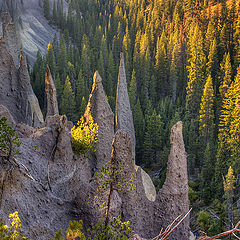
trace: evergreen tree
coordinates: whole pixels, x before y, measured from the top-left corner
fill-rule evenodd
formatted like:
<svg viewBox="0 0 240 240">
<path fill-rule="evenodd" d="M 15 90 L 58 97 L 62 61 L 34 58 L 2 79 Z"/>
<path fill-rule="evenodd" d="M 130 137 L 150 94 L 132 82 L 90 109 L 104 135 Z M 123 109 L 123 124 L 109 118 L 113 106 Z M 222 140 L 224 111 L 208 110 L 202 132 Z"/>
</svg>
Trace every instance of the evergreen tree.
<svg viewBox="0 0 240 240">
<path fill-rule="evenodd" d="M 160 115 L 157 115 L 156 110 L 154 109 L 152 114 L 149 118 L 146 129 L 144 139 L 144 149 L 143 158 L 145 163 L 149 166 L 154 163 L 158 162 L 160 156 L 159 156 L 162 144 L 162 123 Z"/>
<path fill-rule="evenodd" d="M 201 101 L 199 116 L 200 115 L 199 125 L 199 129 L 202 135 L 206 137 L 206 139 L 208 138 L 211 132 L 212 130 L 213 132 L 214 118 L 214 111 L 213 107 L 214 99 L 214 93 L 211 75 L 209 75 L 206 82 L 204 89 L 203 94 Z"/>
<path fill-rule="evenodd" d="M 54 24 L 55 23 L 57 23 L 57 15 L 56 4 L 55 0 L 54 0 L 53 7 L 53 12 L 52 15 Z"/>
<path fill-rule="evenodd" d="M 236 179 L 234 175 L 234 172 L 231 166 L 230 166 L 228 170 L 228 172 L 224 180 L 224 190 L 227 200 L 228 216 L 228 220 L 229 224 L 228 228 L 231 229 L 234 227 L 233 216 L 233 200 L 235 185 Z"/>
<path fill-rule="evenodd" d="M 202 197 L 207 205 L 208 205 L 213 197 L 212 192 L 212 184 L 214 173 L 214 156 L 215 152 L 213 148 L 213 144 L 208 143 L 206 147 L 204 155 L 204 159 L 203 166 L 201 172 L 200 183 L 202 195 Z"/>
<path fill-rule="evenodd" d="M 61 80 L 60 77 L 59 73 L 58 72 L 56 79 L 56 88 L 58 100 L 58 102 L 60 102 L 59 99 L 60 100 L 63 90 L 63 85 Z"/>
<path fill-rule="evenodd" d="M 158 38 L 157 42 L 156 51 L 156 55 L 155 57 L 156 61 L 155 66 L 157 74 L 157 79 L 158 77 L 157 84 L 157 88 L 160 89 L 156 92 L 161 93 L 162 97 L 163 96 L 167 95 L 168 86 L 168 68 L 167 49 L 167 39 L 165 33 L 165 31 L 163 31 L 160 38 Z M 158 96 L 158 100 L 160 97 L 161 96 Z"/>
<path fill-rule="evenodd" d="M 190 51 L 190 58 L 188 59 L 189 65 L 187 66 L 188 72 L 188 83 L 187 87 L 186 106 L 191 115 L 195 117 L 198 112 L 199 108 L 202 94 L 202 90 L 205 83 L 205 70 L 206 58 L 203 49 L 203 39 L 201 31 L 198 25 L 197 23 L 194 29 L 193 35 L 191 36 L 189 49 Z"/>
<path fill-rule="evenodd" d="M 129 90 L 129 96 L 130 104 L 133 111 L 136 101 L 137 94 L 137 90 L 136 79 L 135 70 L 133 69 L 131 80 Z"/>
<path fill-rule="evenodd" d="M 140 102 L 140 100 L 138 99 L 134 109 L 134 123 L 136 139 L 136 159 L 138 163 L 142 163 L 143 148 L 144 138 L 144 118 Z"/>
<path fill-rule="evenodd" d="M 68 118 L 73 121 L 75 120 L 75 113 L 74 115 L 75 108 L 75 104 L 74 95 L 71 84 L 69 76 L 67 76 L 64 87 L 62 96 L 61 97 L 60 109 L 62 115 L 63 114 L 67 115 Z"/>
<path fill-rule="evenodd" d="M 219 91 L 221 95 L 221 96 L 223 99 L 231 83 L 232 73 L 232 69 L 230 57 L 230 55 L 229 53 L 225 55 L 223 63 L 221 64 L 222 66 L 222 70 L 223 68 L 224 73 L 223 82 L 222 80 L 221 84 L 219 88 Z"/>
<path fill-rule="evenodd" d="M 85 100 L 87 96 L 87 90 L 86 83 L 84 78 L 82 69 L 80 69 L 76 83 L 76 106 L 79 107 L 80 107 L 80 105 L 82 101 L 83 97 L 84 97 Z"/>
<path fill-rule="evenodd" d="M 44 0 L 43 3 L 44 17 L 45 15 L 46 19 L 50 20 L 50 11 L 49 0 Z"/>
<path fill-rule="evenodd" d="M 59 52 L 57 60 L 57 68 L 60 75 L 61 79 L 65 79 L 66 78 L 67 64 L 67 55 L 65 39 L 63 35 L 62 36 L 60 40 L 59 51 Z"/>
</svg>

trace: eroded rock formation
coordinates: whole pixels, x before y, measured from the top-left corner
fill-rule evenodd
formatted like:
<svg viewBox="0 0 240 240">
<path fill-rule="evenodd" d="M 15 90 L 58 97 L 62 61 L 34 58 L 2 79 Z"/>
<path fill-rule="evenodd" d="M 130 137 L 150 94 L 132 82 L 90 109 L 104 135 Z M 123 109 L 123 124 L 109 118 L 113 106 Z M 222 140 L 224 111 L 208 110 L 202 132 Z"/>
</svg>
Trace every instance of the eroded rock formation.
<svg viewBox="0 0 240 240">
<path fill-rule="evenodd" d="M 18 90 L 22 93 L 25 93 L 25 96 L 24 96 L 27 100 L 26 114 L 27 124 L 31 126 L 38 127 L 44 122 L 42 113 L 39 104 L 38 100 L 36 96 L 33 91 L 30 81 L 30 77 L 28 71 L 26 57 L 23 51 L 21 51 L 20 58 L 20 62 L 18 71 L 19 75 L 19 80 L 20 78 L 19 85 L 20 89 Z"/>
<path fill-rule="evenodd" d="M 98 169 L 106 162 L 110 161 L 111 157 L 112 146 L 112 142 L 114 135 L 114 115 L 109 104 L 104 91 L 101 78 L 98 72 L 95 72 L 93 79 L 93 84 L 91 93 L 89 97 L 89 100 L 84 116 L 88 121 L 89 113 L 90 113 L 95 121 L 98 125 L 98 136 L 97 151 L 95 152 L 96 158 L 96 168 Z"/>
<path fill-rule="evenodd" d="M 52 239 L 55 232 L 62 228 L 66 229 L 69 221 L 80 218 L 84 218 L 79 209 L 75 209 L 75 200 L 77 195 L 84 186 L 88 184 L 91 177 L 87 158 L 74 156 L 72 151 L 69 133 L 66 123 L 66 118 L 60 117 L 50 126 L 46 128 L 36 129 L 24 124 L 17 124 L 17 131 L 21 137 L 22 144 L 19 150 L 21 154 L 16 156 L 17 160 L 25 165 L 29 169 L 29 173 L 35 179 L 34 181 L 25 175 L 15 166 L 5 182 L 1 195 L 0 204 L 0 220 L 7 220 L 9 214 L 17 210 L 19 212 L 23 227 L 24 234 L 29 236 L 33 239 L 41 240 Z M 8 168 L 2 164 L 2 160 L 0 157 L 1 165 L 1 176 Z M 88 198 L 85 191 L 84 197 Z"/>
<path fill-rule="evenodd" d="M 161 190 L 157 194 L 150 178 L 141 167 L 135 166 L 135 142 L 133 122 L 127 91 L 123 57 L 121 57 L 119 76 L 117 104 L 117 130 L 114 136 L 114 116 L 106 98 L 101 79 L 97 71 L 94 75 L 92 90 L 84 116 L 88 122 L 90 113 L 99 126 L 99 132 L 97 150 L 94 156 L 87 157 L 75 155 L 72 151 L 70 129 L 72 124 L 68 122 L 66 117 L 58 115 L 56 94 L 50 71 L 46 72 L 46 91 L 48 95 L 48 115 L 44 128 L 34 128 L 35 118 L 39 119 L 38 111 L 29 100 L 32 93 L 25 57 L 21 55 L 20 68 L 16 69 L 12 57 L 4 46 L 0 46 L 0 102 L 5 106 L 0 106 L 0 116 L 8 116 L 10 122 L 16 129 L 22 143 L 19 155 L 15 158 L 29 169 L 26 175 L 19 167 L 14 167 L 12 172 L 3 183 L 2 178 L 7 175 L 9 166 L 5 164 L 1 156 L 0 183 L 3 189 L 0 193 L 0 219 L 6 220 L 9 214 L 18 209 L 25 234 L 34 239 L 41 240 L 52 239 L 54 233 L 61 228 L 66 229 L 69 221 L 82 219 L 84 223 L 84 230 L 96 223 L 99 212 L 96 206 L 88 203 L 90 195 L 93 200 L 96 193 L 96 186 L 94 182 L 93 173 L 105 162 L 109 161 L 112 153 L 112 161 L 120 172 L 118 178 L 127 180 L 121 191 L 114 190 L 111 207 L 111 215 L 121 215 L 123 220 L 132 219 L 132 229 L 140 235 L 135 235 L 135 239 L 151 238 L 159 234 L 160 230 L 167 227 L 178 215 L 188 212 L 188 185 L 186 156 L 182 133 L 182 123 L 179 122 L 173 126 L 171 133 L 171 151 L 169 156 L 166 180 Z M 187 217 L 178 228 L 174 230 L 171 236 L 172 240 L 184 240 L 189 238 L 189 221 Z M 129 191 L 130 183 L 134 185 L 133 189 Z"/>
<path fill-rule="evenodd" d="M 183 138 L 182 131 L 182 122 L 178 122 L 172 127 L 171 134 L 170 138 L 171 148 L 170 154 L 168 160 L 168 167 L 167 172 L 166 179 L 162 188 L 158 194 L 159 198 L 158 203 L 160 210 L 161 219 L 163 228 L 168 226 L 176 217 L 184 213 L 187 213 L 189 209 L 188 190 L 187 160 Z M 189 235 L 189 217 L 184 220 L 182 224 L 175 230 L 171 236 L 172 239 L 188 239 Z"/>
<path fill-rule="evenodd" d="M 55 34 L 59 35 L 59 31 L 51 26 L 50 25 L 44 15 L 43 9 L 42 5 L 43 1 L 35 0 L 0 0 L 0 11 L 10 12 L 12 18 L 16 24 L 17 31 L 21 40 L 23 49 L 26 54 L 31 65 L 33 65 L 35 61 L 38 50 L 40 50 L 43 55 L 47 52 L 47 48 L 50 41 L 52 42 Z M 67 14 L 68 8 L 68 1 L 63 0 L 63 12 Z M 49 0 L 50 8 L 51 10 L 53 7 L 54 0 Z"/>
<path fill-rule="evenodd" d="M 135 147 L 136 143 L 135 138 L 135 134 L 133 122 L 133 117 L 131 109 L 130 104 L 128 93 L 127 83 L 125 70 L 124 59 L 123 53 L 121 53 L 120 58 L 120 62 L 118 80 L 117 92 L 116 107 L 116 112 L 115 116 L 116 122 L 116 129 L 118 130 L 120 129 L 126 132 L 132 139 L 133 146 L 134 162 L 135 160 Z"/>
<path fill-rule="evenodd" d="M 7 42 L 4 37 L 0 46 L 0 100 L 1 104 L 5 106 L 9 110 L 12 115 L 14 120 L 16 123 L 23 122 L 31 126 L 38 127 L 43 123 L 43 117 L 39 106 L 38 101 L 34 93 L 30 83 L 30 79 L 27 67 L 27 63 L 26 58 L 23 52 L 20 55 L 20 61 L 17 65 L 19 68 L 15 65 L 13 56 L 10 53 L 8 47 Z M 10 16 L 6 14 L 3 21 L 8 21 Z M 12 51 L 14 55 L 15 50 Z M 8 31 L 7 29 L 4 31 Z"/>
<path fill-rule="evenodd" d="M 21 43 L 20 39 L 17 33 L 15 23 L 13 22 L 12 21 L 10 14 L 7 12 L 2 12 L 1 15 L 2 23 L 2 27 L 3 41 L 4 41 L 9 52 L 13 57 L 15 65 L 16 66 L 18 66 L 19 62 L 19 58 Z"/>
<path fill-rule="evenodd" d="M 57 115 L 59 115 L 58 104 L 57 99 L 57 95 L 55 86 L 50 70 L 48 66 L 47 65 L 45 76 L 45 90 L 47 98 L 47 109 L 46 118 L 50 116 Z"/>
</svg>

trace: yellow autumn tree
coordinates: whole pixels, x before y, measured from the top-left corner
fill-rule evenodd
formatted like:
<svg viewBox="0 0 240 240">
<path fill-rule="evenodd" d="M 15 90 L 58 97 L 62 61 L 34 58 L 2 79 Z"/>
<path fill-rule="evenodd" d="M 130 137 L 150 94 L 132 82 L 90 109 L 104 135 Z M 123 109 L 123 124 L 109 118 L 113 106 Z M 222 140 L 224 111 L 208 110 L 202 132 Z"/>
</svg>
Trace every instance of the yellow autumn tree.
<svg viewBox="0 0 240 240">
<path fill-rule="evenodd" d="M 77 128 L 75 125 L 71 130 L 72 140 L 73 150 L 77 153 L 85 153 L 92 152 L 96 151 L 96 145 L 98 141 L 98 124 L 94 122 L 93 117 L 89 114 L 87 122 L 84 116 L 81 117 L 77 124 Z"/>
<path fill-rule="evenodd" d="M 219 140 L 225 148 L 229 150 L 234 158 L 234 162 L 238 162 L 240 158 L 240 148 L 239 150 L 240 142 L 240 125 L 239 121 L 240 113 L 240 67 L 238 67 L 237 74 L 234 80 L 228 89 L 223 100 L 223 105 L 220 118 L 219 131 Z"/>
</svg>

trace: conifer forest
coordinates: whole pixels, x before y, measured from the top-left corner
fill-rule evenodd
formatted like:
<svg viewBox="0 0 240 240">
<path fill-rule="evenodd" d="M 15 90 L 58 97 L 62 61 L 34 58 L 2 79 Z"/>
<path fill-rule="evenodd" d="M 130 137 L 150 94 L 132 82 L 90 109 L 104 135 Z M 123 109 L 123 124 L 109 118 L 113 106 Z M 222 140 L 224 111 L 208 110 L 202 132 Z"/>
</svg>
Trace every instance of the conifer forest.
<svg viewBox="0 0 240 240">
<path fill-rule="evenodd" d="M 240 216 L 240 23 L 240 1 L 236 0 L 74 0 L 68 0 L 69 5 L 68 12 L 63 12 L 63 0 L 55 0 L 52 8 L 49 4 L 49 0 L 44 0 L 44 15 L 53 27 L 61 29 L 60 34 L 55 36 L 53 41 L 49 43 L 46 56 L 38 52 L 36 61 L 31 71 L 31 82 L 35 93 L 38 98 L 42 111 L 46 113 L 45 98 L 45 70 L 48 63 L 56 86 L 60 113 L 67 115 L 68 119 L 76 123 L 84 113 L 92 86 L 92 76 L 97 69 L 103 80 L 103 85 L 110 105 L 114 113 L 120 55 L 122 51 L 124 55 L 130 104 L 133 114 L 136 139 L 136 163 L 141 166 L 150 174 L 157 189 L 161 188 L 166 176 L 167 161 L 170 149 L 169 139 L 171 127 L 180 119 L 183 123 L 183 132 L 188 164 L 190 206 L 193 208 L 191 215 L 191 228 L 193 232 L 201 230 L 211 235 L 233 228 Z"/>
</svg>

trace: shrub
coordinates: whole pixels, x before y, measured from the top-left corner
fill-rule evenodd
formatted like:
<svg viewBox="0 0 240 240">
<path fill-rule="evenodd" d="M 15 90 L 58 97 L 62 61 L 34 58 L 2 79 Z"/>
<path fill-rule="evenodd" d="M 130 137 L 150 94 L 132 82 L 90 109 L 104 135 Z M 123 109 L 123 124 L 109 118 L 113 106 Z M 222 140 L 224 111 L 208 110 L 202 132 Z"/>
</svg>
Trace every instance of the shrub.
<svg viewBox="0 0 240 240">
<path fill-rule="evenodd" d="M 5 117 L 4 117 L 0 119 L 0 155 L 2 156 L 6 156 L 8 159 L 9 160 L 11 156 L 13 156 L 18 153 L 15 149 L 21 145 L 21 142 L 18 137 L 15 131 L 7 122 L 7 118 Z"/>
<path fill-rule="evenodd" d="M 4 225 L 4 223 L 0 223 L 0 239 L 9 240 L 30 240 L 30 238 L 22 236 L 20 232 L 21 232 L 21 221 L 18 215 L 18 213 L 17 211 L 12 214 L 9 215 L 9 227 L 8 225 Z"/>
<path fill-rule="evenodd" d="M 86 240 L 86 238 L 83 232 L 82 233 L 83 224 L 82 220 L 78 220 L 80 221 L 71 221 L 69 222 L 69 226 L 66 232 L 66 239 L 69 240 L 76 240 L 74 239 Z M 64 238 L 62 238 L 62 231 L 60 228 L 60 231 L 55 234 L 55 240 L 64 240 Z"/>
<path fill-rule="evenodd" d="M 98 138 L 98 124 L 93 122 L 94 121 L 91 115 L 88 116 L 88 121 L 85 120 L 84 116 L 81 117 L 77 124 L 77 128 L 75 125 L 71 130 L 72 140 L 72 144 L 74 152 L 78 154 L 80 153 L 83 154 L 96 151 L 96 144 L 98 141 L 97 136 Z"/>
</svg>

